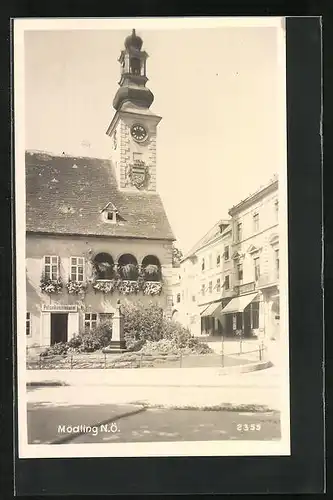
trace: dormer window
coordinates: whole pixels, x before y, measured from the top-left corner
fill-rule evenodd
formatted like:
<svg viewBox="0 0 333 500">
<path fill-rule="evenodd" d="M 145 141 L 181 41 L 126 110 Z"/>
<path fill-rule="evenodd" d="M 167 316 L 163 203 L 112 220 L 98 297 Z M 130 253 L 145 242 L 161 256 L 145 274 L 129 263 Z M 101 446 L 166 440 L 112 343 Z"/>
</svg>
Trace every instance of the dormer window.
<svg viewBox="0 0 333 500">
<path fill-rule="evenodd" d="M 116 212 L 112 211 L 106 211 L 106 217 L 108 221 L 115 222 L 116 220 Z"/>
<path fill-rule="evenodd" d="M 114 203 L 110 202 L 101 210 L 101 214 L 102 216 L 104 221 L 110 223 L 116 223 L 117 221 L 118 210 L 117 209 L 113 204 Z"/>
</svg>

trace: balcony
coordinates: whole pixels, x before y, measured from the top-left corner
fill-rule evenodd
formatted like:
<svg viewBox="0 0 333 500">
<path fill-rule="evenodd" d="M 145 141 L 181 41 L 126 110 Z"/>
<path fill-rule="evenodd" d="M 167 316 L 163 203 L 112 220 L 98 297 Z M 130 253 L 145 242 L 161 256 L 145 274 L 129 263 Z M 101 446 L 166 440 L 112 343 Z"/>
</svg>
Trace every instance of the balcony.
<svg viewBox="0 0 333 500">
<path fill-rule="evenodd" d="M 259 278 L 257 282 L 257 288 L 259 289 L 272 287 L 278 285 L 279 278 L 278 277 L 278 273 L 274 272 L 276 273 L 270 273 L 262 274 Z"/>
<path fill-rule="evenodd" d="M 238 295 L 255 291 L 256 287 L 256 283 L 254 282 L 250 282 L 248 283 L 235 285 L 234 288 L 236 295 Z"/>
</svg>

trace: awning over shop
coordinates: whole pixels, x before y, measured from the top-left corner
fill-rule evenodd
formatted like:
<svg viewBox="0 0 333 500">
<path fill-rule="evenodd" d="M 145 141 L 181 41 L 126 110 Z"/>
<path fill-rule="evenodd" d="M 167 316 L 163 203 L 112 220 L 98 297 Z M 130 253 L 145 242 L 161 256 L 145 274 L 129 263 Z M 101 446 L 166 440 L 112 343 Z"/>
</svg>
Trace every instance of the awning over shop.
<svg viewBox="0 0 333 500">
<path fill-rule="evenodd" d="M 253 301 L 255 297 L 257 297 L 258 293 L 252 293 L 254 294 L 250 294 L 233 298 L 222 310 L 222 314 L 226 314 L 239 312 L 243 312 L 246 307 Z"/>
<path fill-rule="evenodd" d="M 203 312 L 209 307 L 209 304 L 206 304 L 202 306 L 199 306 L 199 312 L 202 317 Z"/>
<path fill-rule="evenodd" d="M 215 302 L 210 304 L 209 304 L 207 308 L 201 312 L 201 317 L 214 316 L 222 312 L 222 307 L 221 302 Z"/>
</svg>

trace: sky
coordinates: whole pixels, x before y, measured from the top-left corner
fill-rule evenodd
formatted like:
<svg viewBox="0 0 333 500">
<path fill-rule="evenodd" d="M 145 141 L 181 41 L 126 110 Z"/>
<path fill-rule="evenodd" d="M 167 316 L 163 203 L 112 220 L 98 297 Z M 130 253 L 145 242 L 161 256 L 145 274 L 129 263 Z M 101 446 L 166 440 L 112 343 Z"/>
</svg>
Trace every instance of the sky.
<svg viewBox="0 0 333 500">
<path fill-rule="evenodd" d="M 156 97 L 150 110 L 162 117 L 157 134 L 157 186 L 179 246 L 184 253 L 220 219 L 228 217 L 228 209 L 268 182 L 273 175 L 280 170 L 281 122 L 279 113 L 281 85 L 278 46 L 278 27 L 229 27 L 186 29 L 136 29 L 144 41 L 143 48 L 149 55 L 147 66 L 148 86 Z M 26 149 L 109 158 L 112 154 L 112 142 L 105 132 L 115 112 L 111 105 L 118 86 L 120 66 L 117 60 L 123 47 L 124 40 L 134 26 L 129 25 L 127 29 L 25 31 L 25 141 Z"/>
</svg>

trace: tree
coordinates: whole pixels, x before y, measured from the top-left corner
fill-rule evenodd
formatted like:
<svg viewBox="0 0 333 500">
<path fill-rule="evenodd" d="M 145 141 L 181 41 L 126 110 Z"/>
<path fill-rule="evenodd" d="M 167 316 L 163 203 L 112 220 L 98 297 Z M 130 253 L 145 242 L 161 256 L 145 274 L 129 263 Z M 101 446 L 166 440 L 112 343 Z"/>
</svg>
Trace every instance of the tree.
<svg viewBox="0 0 333 500">
<path fill-rule="evenodd" d="M 179 267 L 181 259 L 183 258 L 183 254 L 181 250 L 179 250 L 174 244 L 173 246 L 172 263 L 174 267 Z"/>
</svg>

